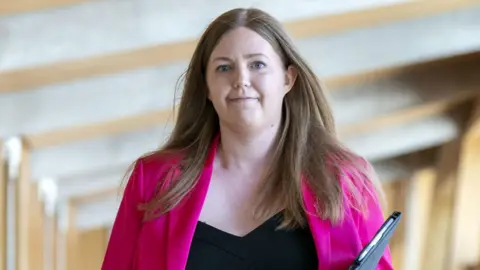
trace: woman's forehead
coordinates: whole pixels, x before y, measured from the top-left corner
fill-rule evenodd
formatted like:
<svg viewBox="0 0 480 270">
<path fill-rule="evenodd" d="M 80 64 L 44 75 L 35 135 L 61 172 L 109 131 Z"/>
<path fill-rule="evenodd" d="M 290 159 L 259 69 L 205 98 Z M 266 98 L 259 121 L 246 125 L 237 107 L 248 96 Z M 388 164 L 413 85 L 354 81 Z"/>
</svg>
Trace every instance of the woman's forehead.
<svg viewBox="0 0 480 270">
<path fill-rule="evenodd" d="M 244 27 L 240 27 L 225 34 L 219 41 L 217 45 L 214 49 L 210 58 L 214 59 L 218 57 L 231 57 L 236 56 L 236 57 L 240 54 L 246 58 L 254 56 L 262 56 L 270 57 L 274 54 L 276 54 L 269 42 L 260 35 L 254 31 L 250 29 Z"/>
</svg>

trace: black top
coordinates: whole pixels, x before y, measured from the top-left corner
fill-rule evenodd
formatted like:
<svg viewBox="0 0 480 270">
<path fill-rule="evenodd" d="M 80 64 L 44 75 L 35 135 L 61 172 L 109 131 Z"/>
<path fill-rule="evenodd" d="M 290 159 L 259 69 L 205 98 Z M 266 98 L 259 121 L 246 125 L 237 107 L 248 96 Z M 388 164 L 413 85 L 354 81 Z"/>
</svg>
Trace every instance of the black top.
<svg viewBox="0 0 480 270">
<path fill-rule="evenodd" d="M 285 269 L 306 270 L 318 269 L 318 259 L 316 254 L 316 250 L 310 230 L 307 228 L 301 228 L 293 230 L 275 230 L 280 221 L 281 214 L 277 214 L 258 227 L 254 230 L 243 237 L 239 237 L 220 230 L 207 224 L 202 222 L 198 222 L 191 247 L 186 270 L 221 270 L 225 269 L 232 270 L 254 270 L 268 270 L 272 269 L 279 270 Z"/>
</svg>

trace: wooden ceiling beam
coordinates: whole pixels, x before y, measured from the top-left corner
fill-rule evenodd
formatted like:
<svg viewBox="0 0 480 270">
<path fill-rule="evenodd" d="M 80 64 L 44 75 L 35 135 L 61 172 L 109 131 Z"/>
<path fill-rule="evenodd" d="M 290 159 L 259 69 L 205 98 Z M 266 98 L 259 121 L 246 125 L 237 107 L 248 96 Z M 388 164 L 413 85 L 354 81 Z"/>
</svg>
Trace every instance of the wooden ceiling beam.
<svg viewBox="0 0 480 270">
<path fill-rule="evenodd" d="M 55 84 L 64 83 L 69 81 L 98 76 L 161 65 L 189 59 L 198 40 L 188 40 L 183 42 L 164 44 L 127 51 L 80 59 L 54 63 L 23 69 L 0 72 L 0 93 L 27 90 Z M 369 9 L 300 20 L 285 23 L 286 28 L 294 38 L 306 38 L 326 34 L 330 34 L 402 20 L 413 19 L 443 13 L 474 6 L 479 4 L 479 0 L 460 0 L 456 1 L 444 0 L 438 0 L 433 5 L 431 1 L 414 1 Z"/>
<path fill-rule="evenodd" d="M 419 18 L 452 11 L 478 5 L 480 1 L 476 0 L 461 0 L 457 1 L 447 0 L 443 0 L 435 1 L 435 4 L 427 0 L 419 1 L 406 1 L 408 2 L 377 7 L 365 10 L 361 10 L 326 16 L 296 21 L 286 24 L 286 29 L 292 34 L 294 38 L 306 38 L 322 34 L 329 34 L 341 32 L 359 28 L 370 27 L 381 24 L 389 23 L 397 21 Z"/>
<path fill-rule="evenodd" d="M 124 133 L 132 132 L 153 127 L 164 124 L 171 121 L 173 124 L 175 112 L 174 110 L 159 110 L 156 111 L 120 118 L 114 120 L 61 129 L 51 131 L 42 133 L 27 135 L 26 138 L 30 146 L 36 149 L 57 145 L 65 144 L 78 141 Z"/>
<path fill-rule="evenodd" d="M 4 1 L 0 2 L 0 16 L 5 15 L 12 15 L 20 13 L 31 12 L 48 9 L 51 8 L 55 8 L 82 3 L 89 1 L 90 0 L 12 0 L 8 1 Z"/>
<path fill-rule="evenodd" d="M 349 74 L 326 78 L 322 79 L 329 91 L 342 88 L 342 87 L 350 85 L 358 85 L 386 79 L 419 73 L 431 72 L 433 69 L 438 70 L 452 69 L 452 66 L 457 66 L 476 65 L 480 59 L 480 50 L 463 54 L 451 55 L 443 57 L 405 64 L 396 65 L 358 72 L 357 73 Z"/>
<path fill-rule="evenodd" d="M 343 127 L 339 127 L 339 132 L 340 136 L 352 136 L 363 133 L 369 132 L 373 130 L 377 130 L 391 126 L 400 125 L 417 120 L 444 114 L 449 112 L 463 103 L 464 103 L 478 95 L 480 93 L 475 89 L 467 89 L 463 90 L 460 90 L 452 96 L 429 102 L 413 107 L 393 112 L 385 115 L 381 115 L 367 121 L 362 122 L 349 125 Z"/>
<path fill-rule="evenodd" d="M 468 121 L 468 128 L 469 136 L 474 137 L 480 137 L 480 97 L 478 97 L 475 101 L 474 107 L 472 110 L 471 116 L 469 120 Z"/>
</svg>

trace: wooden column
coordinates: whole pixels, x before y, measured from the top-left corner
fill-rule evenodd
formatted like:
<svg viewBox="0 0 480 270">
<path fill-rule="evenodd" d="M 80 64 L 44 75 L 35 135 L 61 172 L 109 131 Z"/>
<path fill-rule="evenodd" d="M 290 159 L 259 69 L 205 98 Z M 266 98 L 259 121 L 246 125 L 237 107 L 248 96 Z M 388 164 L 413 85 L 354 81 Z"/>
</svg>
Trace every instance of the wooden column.
<svg viewBox="0 0 480 270">
<path fill-rule="evenodd" d="M 67 239 L 65 231 L 62 230 L 58 224 L 57 227 L 56 243 L 55 264 L 54 269 L 57 270 L 63 270 L 67 269 L 67 258 L 68 250 Z"/>
<path fill-rule="evenodd" d="M 44 256 L 45 270 L 53 270 L 57 269 L 57 252 L 58 230 L 57 213 L 52 213 L 54 214 L 45 216 L 44 221 L 44 252 L 45 250 Z"/>
<path fill-rule="evenodd" d="M 461 270 L 468 266 L 475 265 L 479 262 L 480 248 L 478 241 L 480 238 L 480 141 L 480 97 L 476 103 L 470 120 L 468 124 L 461 142 L 458 177 L 455 190 L 452 225 L 451 243 L 449 252 L 451 256 L 448 264 L 450 269 L 455 270 Z"/>
<path fill-rule="evenodd" d="M 428 216 L 428 223 L 429 229 L 426 233 L 426 242 L 425 247 L 422 253 L 423 255 L 422 269 L 426 269 L 447 270 L 447 262 L 449 255 L 448 245 L 450 244 L 449 235 L 450 237 L 454 202 L 454 192 L 457 180 L 457 176 L 460 148 L 460 140 L 456 140 L 441 147 L 439 152 L 436 166 L 437 168 L 437 176 L 435 180 L 431 202 L 431 206 Z"/>
<path fill-rule="evenodd" d="M 18 177 L 16 183 L 16 207 L 15 205 L 16 213 L 16 246 L 15 255 L 16 259 L 15 264 L 17 270 L 42 270 L 44 265 L 43 260 L 43 206 L 39 199 L 37 189 L 37 185 L 32 182 L 30 171 L 30 156 L 31 152 L 28 144 L 22 141 L 21 159 Z"/>
<path fill-rule="evenodd" d="M 51 270 L 58 270 L 58 254 L 59 244 L 58 246 L 59 239 L 58 239 L 60 235 L 59 236 L 58 220 L 58 216 L 57 214 L 51 219 L 52 229 L 52 238 L 51 257 Z"/>
<path fill-rule="evenodd" d="M 6 270 L 7 264 L 7 180 L 8 182 L 7 175 L 7 167 L 6 160 L 4 155 L 4 145 L 2 140 L 0 140 L 0 270 Z"/>
<path fill-rule="evenodd" d="M 18 177 L 15 184 L 16 192 L 15 196 L 16 204 L 15 208 L 16 222 L 16 239 L 15 243 L 16 247 L 15 254 L 16 259 L 15 264 L 17 270 L 30 270 L 31 261 L 29 257 L 30 253 L 29 242 L 30 206 L 30 196 L 33 194 L 30 182 L 30 152 L 25 143 L 23 143 L 21 153 L 21 162 Z"/>
<path fill-rule="evenodd" d="M 79 236 L 78 231 L 75 225 L 76 223 L 76 207 L 72 203 L 68 203 L 68 223 L 65 235 L 66 245 L 67 246 L 66 251 L 66 270 L 81 270 L 80 266 L 79 268 L 80 262 L 84 258 L 79 257 L 78 251 L 79 241 Z"/>
<path fill-rule="evenodd" d="M 387 216 L 393 211 L 400 211 L 404 214 L 401 222 L 395 232 L 391 240 L 390 245 L 393 263 L 396 270 L 400 270 L 404 269 L 405 251 L 405 237 L 406 233 L 405 220 L 407 220 L 405 211 L 406 211 L 407 194 L 409 187 L 410 183 L 410 179 L 400 179 L 395 181 L 384 184 L 383 187 L 384 188 L 387 201 L 387 207 L 385 210 L 385 215 Z"/>
<path fill-rule="evenodd" d="M 108 228 L 96 228 L 94 229 L 80 232 L 79 235 L 80 236 L 78 245 L 77 250 L 77 255 L 82 259 L 79 263 L 79 269 L 100 269 L 103 262 L 104 254 L 106 250 L 106 239 L 108 232 Z"/>
<path fill-rule="evenodd" d="M 85 231 L 80 231 L 75 227 L 76 205 L 70 202 L 68 213 L 69 211 L 69 216 L 68 227 L 66 235 L 67 247 L 67 255 L 66 270 L 100 269 L 103 261 L 107 245 L 107 240 L 109 233 L 109 228 L 105 227 L 97 228 Z"/>
<path fill-rule="evenodd" d="M 55 249 L 55 270 L 67 270 L 69 260 L 70 248 L 68 240 L 68 236 L 70 216 L 70 211 L 68 203 L 64 201 L 58 202 L 58 208 L 56 223 L 56 233 L 55 240 L 56 238 Z"/>
<path fill-rule="evenodd" d="M 436 180 L 432 202 L 432 206 L 429 217 L 429 228 L 427 238 L 427 246 L 423 252 L 423 269 L 454 270 L 462 270 L 479 262 L 480 246 L 477 239 L 480 239 L 480 207 L 480 180 L 480 99 L 476 105 L 471 118 L 463 134 L 456 140 L 447 144 L 440 150 L 437 167 L 439 172 Z"/>
<path fill-rule="evenodd" d="M 423 251 L 426 246 L 427 240 L 426 234 L 429 230 L 429 214 L 431 207 L 434 186 L 437 174 L 435 168 L 426 168 L 418 171 L 413 175 L 408 191 L 407 204 L 406 219 L 404 220 L 406 229 L 405 242 L 405 265 L 403 269 L 414 270 L 423 270 L 422 265 Z"/>
<path fill-rule="evenodd" d="M 31 184 L 32 191 L 30 195 L 30 206 L 29 247 L 30 270 L 44 270 L 45 262 L 45 221 L 44 206 L 40 198 L 38 191 L 38 186 L 37 182 Z"/>
</svg>

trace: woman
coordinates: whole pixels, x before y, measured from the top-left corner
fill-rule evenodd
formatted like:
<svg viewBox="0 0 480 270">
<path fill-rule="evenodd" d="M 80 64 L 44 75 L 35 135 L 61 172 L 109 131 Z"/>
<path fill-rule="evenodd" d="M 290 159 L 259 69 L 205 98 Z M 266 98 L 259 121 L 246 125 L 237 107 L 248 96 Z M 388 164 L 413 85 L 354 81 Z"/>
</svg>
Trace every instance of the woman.
<svg viewBox="0 0 480 270">
<path fill-rule="evenodd" d="M 302 59 L 278 21 L 262 11 L 254 9 L 236 9 L 224 13 L 211 24 L 200 39 L 186 73 L 184 89 L 173 134 L 162 149 L 137 160 L 127 185 L 113 228 L 103 266 L 104 270 L 159 269 L 165 270 L 198 269 L 345 269 L 384 222 L 369 164 L 340 145 L 335 135 L 333 120 L 327 100 L 313 72 Z M 378 269 L 393 269 L 388 249 L 380 262 Z"/>
</svg>

